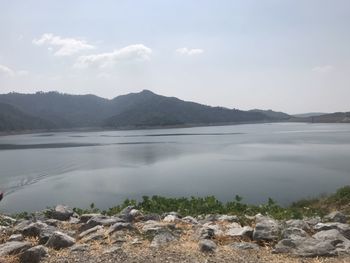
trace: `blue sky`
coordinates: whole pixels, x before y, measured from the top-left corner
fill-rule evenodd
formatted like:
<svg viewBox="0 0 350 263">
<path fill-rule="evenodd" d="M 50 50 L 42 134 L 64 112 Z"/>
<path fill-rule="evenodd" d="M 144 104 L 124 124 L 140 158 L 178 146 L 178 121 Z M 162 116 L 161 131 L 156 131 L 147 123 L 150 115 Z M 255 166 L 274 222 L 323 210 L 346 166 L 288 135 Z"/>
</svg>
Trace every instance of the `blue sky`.
<svg viewBox="0 0 350 263">
<path fill-rule="evenodd" d="M 249 109 L 256 108 L 280 110 L 290 113 L 320 111 L 325 112 L 350 110 L 350 0 L 266 0 L 218 1 L 194 0 L 94 1 L 85 0 L 35 1 L 0 0 L 0 94 L 13 91 L 29 93 L 54 90 L 67 93 L 78 94 L 90 93 L 109 98 L 122 94 L 148 89 L 160 94 L 212 105 L 220 105 L 232 108 Z"/>
</svg>

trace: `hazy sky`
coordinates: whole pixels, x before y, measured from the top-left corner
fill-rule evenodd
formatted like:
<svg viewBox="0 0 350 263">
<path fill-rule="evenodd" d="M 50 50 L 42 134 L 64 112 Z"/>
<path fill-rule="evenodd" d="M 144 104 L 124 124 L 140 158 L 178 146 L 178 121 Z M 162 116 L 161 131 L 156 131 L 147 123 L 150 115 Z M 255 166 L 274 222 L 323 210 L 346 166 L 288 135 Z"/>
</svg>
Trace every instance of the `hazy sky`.
<svg viewBox="0 0 350 263">
<path fill-rule="evenodd" d="M 350 111 L 350 0 L 344 0 L 175 0 L 127 0 L 121 1 L 57 0 L 27 1 L 11 0 L 0 0 L 0 94 L 12 91 L 29 93 L 54 90 L 67 93 L 78 94 L 90 93 L 109 98 L 122 94 L 148 89 L 160 94 L 212 105 L 220 105 L 232 108 L 248 109 L 255 108 L 280 110 L 288 113 L 346 111 Z"/>
</svg>

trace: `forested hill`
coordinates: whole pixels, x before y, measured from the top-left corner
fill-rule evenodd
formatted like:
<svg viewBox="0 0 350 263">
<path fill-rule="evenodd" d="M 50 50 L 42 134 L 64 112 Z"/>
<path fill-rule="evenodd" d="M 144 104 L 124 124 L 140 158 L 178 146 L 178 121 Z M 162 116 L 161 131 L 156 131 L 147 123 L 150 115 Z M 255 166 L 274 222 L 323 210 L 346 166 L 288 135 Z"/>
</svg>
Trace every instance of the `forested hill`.
<svg viewBox="0 0 350 263">
<path fill-rule="evenodd" d="M 111 100 L 98 97 L 94 95 L 72 95 L 53 92 L 29 94 L 12 93 L 0 95 L 0 103 L 2 104 L 0 130 L 2 131 L 11 130 L 52 129 L 67 128 L 90 127 L 100 127 L 123 128 L 182 125 L 194 125 L 219 124 L 245 122 L 277 121 L 282 119 L 280 114 L 272 114 L 272 111 L 244 111 L 219 107 L 212 107 L 192 102 L 184 101 L 174 97 L 167 97 L 156 94 L 148 90 L 137 93 L 132 93 L 125 95 L 119 96 Z M 289 116 L 285 114 L 283 119 Z"/>
</svg>

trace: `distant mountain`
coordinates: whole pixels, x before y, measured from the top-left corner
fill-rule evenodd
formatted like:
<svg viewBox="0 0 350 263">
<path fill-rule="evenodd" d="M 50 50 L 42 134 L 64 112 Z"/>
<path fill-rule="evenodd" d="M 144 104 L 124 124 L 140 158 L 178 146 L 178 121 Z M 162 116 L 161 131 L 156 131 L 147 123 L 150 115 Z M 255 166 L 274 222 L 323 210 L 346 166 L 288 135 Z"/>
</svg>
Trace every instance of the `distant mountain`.
<svg viewBox="0 0 350 263">
<path fill-rule="evenodd" d="M 0 103 L 0 131 L 14 131 L 31 130 L 46 129 L 44 130 L 56 128 L 54 124 L 48 121 L 35 117 L 26 114 L 15 107 L 11 105 L 4 103 Z"/>
<path fill-rule="evenodd" d="M 57 92 L 38 92 L 34 94 L 28 94 L 12 93 L 0 95 L 0 103 L 5 104 L 17 111 L 17 114 L 7 115 L 6 123 L 10 123 L 12 119 L 19 125 L 22 119 L 23 126 L 22 129 L 59 128 L 96 127 L 126 128 L 183 125 L 208 125 L 250 122 L 279 121 L 287 119 L 289 115 L 279 112 L 255 110 L 251 111 L 244 111 L 219 107 L 213 107 L 192 102 L 184 101 L 174 97 L 167 97 L 156 94 L 148 90 L 137 93 L 132 93 L 120 96 L 110 100 L 91 95 L 77 95 L 61 94 Z M 32 120 L 33 126 L 28 125 L 28 120 Z M 3 124 L 0 130 L 4 130 Z M 0 120 L 4 123 L 6 120 Z M 15 129 L 21 129 L 19 126 Z"/>
<path fill-rule="evenodd" d="M 291 116 L 283 112 L 278 112 L 270 110 L 266 110 L 252 109 L 254 110 L 250 110 L 250 112 L 257 112 L 261 113 L 270 118 L 276 120 L 287 120 L 291 118 Z"/>
<path fill-rule="evenodd" d="M 295 117 L 300 117 L 304 118 L 318 116 L 328 114 L 326 113 L 316 112 L 313 112 L 309 113 L 295 114 L 291 115 Z"/>
</svg>

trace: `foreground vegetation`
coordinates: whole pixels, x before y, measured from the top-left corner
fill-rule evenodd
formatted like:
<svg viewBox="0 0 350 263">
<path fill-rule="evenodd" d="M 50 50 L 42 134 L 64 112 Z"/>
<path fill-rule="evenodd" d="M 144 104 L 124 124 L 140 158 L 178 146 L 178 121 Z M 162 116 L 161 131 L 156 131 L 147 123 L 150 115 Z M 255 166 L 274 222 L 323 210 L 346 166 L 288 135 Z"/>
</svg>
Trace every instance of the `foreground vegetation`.
<svg viewBox="0 0 350 263">
<path fill-rule="evenodd" d="M 231 214 L 239 216 L 248 215 L 254 215 L 258 213 L 271 216 L 277 219 L 299 219 L 306 217 L 318 216 L 322 217 L 333 210 L 341 210 L 346 213 L 350 213 L 350 185 L 339 189 L 333 195 L 312 199 L 305 199 L 294 203 L 287 207 L 283 207 L 279 205 L 273 200 L 270 197 L 265 204 L 259 205 L 254 205 L 243 203 L 241 197 L 237 196 L 231 201 L 224 203 L 218 200 L 213 196 L 204 197 L 176 198 L 169 198 L 161 196 L 151 196 L 153 197 L 144 196 L 141 201 L 127 199 L 121 204 L 111 208 L 106 211 L 101 211 L 92 204 L 89 209 L 85 209 L 75 208 L 74 210 L 79 214 L 100 212 L 109 215 L 116 215 L 124 208 L 131 205 L 145 213 L 150 213 L 159 214 L 174 211 L 184 215 L 189 215 L 196 216 L 206 214 Z"/>
</svg>

